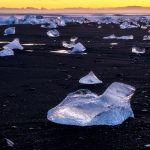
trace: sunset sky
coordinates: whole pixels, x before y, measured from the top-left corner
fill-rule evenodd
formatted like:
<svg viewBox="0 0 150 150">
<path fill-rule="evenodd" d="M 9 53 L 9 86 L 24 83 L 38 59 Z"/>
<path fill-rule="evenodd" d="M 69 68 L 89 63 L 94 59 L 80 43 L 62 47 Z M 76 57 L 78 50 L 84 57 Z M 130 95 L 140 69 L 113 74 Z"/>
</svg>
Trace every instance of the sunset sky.
<svg viewBox="0 0 150 150">
<path fill-rule="evenodd" d="M 97 8 L 116 7 L 133 6 L 141 6 L 150 7 L 150 0 L 0 0 L 0 7 L 15 8 L 33 7 L 38 8 L 46 8 L 50 9 L 65 8 L 75 8 L 79 7 L 88 8 Z"/>
</svg>

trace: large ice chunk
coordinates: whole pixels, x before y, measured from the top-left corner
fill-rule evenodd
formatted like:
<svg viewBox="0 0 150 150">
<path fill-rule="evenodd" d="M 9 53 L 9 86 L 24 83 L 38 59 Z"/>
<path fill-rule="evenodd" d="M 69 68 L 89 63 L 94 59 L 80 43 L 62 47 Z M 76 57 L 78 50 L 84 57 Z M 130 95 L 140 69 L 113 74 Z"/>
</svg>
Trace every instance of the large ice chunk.
<svg viewBox="0 0 150 150">
<path fill-rule="evenodd" d="M 11 50 L 16 49 L 23 50 L 24 49 L 22 45 L 20 43 L 19 39 L 17 38 L 15 39 L 11 42 L 8 44 L 2 47 L 5 49 L 13 49 Z"/>
<path fill-rule="evenodd" d="M 115 82 L 110 85 L 103 94 L 99 96 L 95 94 L 88 90 L 79 90 L 75 92 L 68 95 L 67 96 L 59 105 L 49 110 L 47 116 L 48 120 L 49 120 L 56 123 L 62 124 L 73 125 L 82 126 L 103 125 L 117 125 L 123 123 L 126 119 L 130 117 L 134 117 L 134 115 L 130 105 L 130 100 L 134 93 L 135 89 L 134 87 L 121 83 Z"/>
<path fill-rule="evenodd" d="M 0 57 L 9 56 L 13 56 L 14 55 L 14 51 L 11 49 L 7 49 L 9 48 L 5 49 L 4 49 L 0 51 Z"/>
<path fill-rule="evenodd" d="M 78 42 L 78 43 L 74 45 L 74 47 L 71 52 L 72 53 L 80 53 L 86 50 L 86 49 L 82 43 Z"/>
<path fill-rule="evenodd" d="M 55 29 L 53 30 L 51 30 L 47 32 L 47 35 L 50 37 L 59 37 L 60 36 L 59 32 Z"/>
<path fill-rule="evenodd" d="M 4 35 L 16 34 L 15 33 L 15 27 L 10 27 L 4 30 Z"/>
<path fill-rule="evenodd" d="M 83 77 L 79 80 L 79 83 L 84 84 L 98 84 L 102 83 L 102 81 L 98 79 L 94 73 L 93 72 L 92 70 L 89 74 Z"/>
</svg>

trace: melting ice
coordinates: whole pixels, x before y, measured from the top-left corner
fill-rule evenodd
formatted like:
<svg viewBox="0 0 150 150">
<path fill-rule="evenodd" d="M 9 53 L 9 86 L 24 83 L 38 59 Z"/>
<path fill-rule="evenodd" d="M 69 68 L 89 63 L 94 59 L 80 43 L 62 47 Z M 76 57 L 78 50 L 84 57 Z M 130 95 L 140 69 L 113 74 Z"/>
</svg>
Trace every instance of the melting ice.
<svg viewBox="0 0 150 150">
<path fill-rule="evenodd" d="M 15 39 L 11 42 L 8 44 L 2 47 L 5 49 L 12 49 L 10 50 L 16 49 L 23 50 L 24 49 L 22 45 L 20 43 L 19 39 L 17 38 Z"/>
<path fill-rule="evenodd" d="M 59 37 L 60 36 L 59 32 L 55 29 L 53 30 L 51 30 L 47 32 L 47 35 L 50 37 Z"/>
<path fill-rule="evenodd" d="M 145 52 L 145 48 L 142 48 L 134 46 L 133 48 L 132 46 L 132 53 L 140 54 L 144 54 Z"/>
<path fill-rule="evenodd" d="M 15 33 L 15 27 L 10 27 L 4 30 L 4 35 L 16 34 Z"/>
<path fill-rule="evenodd" d="M 126 119 L 130 117 L 134 117 L 134 115 L 132 109 L 130 105 L 130 100 L 133 95 L 135 91 L 135 88 L 129 85 L 121 83 L 115 82 L 110 85 L 103 94 L 99 96 L 95 94 L 88 90 L 79 90 L 73 93 L 68 94 L 67 96 L 60 104 L 53 108 L 49 110 L 47 116 L 48 120 L 56 123 L 70 125 L 84 126 L 101 125 L 115 125 L 122 124 Z"/>
<path fill-rule="evenodd" d="M 98 84 L 102 83 L 102 81 L 98 79 L 94 73 L 93 72 L 92 70 L 89 74 L 83 77 L 79 80 L 79 83 L 84 84 Z"/>
</svg>

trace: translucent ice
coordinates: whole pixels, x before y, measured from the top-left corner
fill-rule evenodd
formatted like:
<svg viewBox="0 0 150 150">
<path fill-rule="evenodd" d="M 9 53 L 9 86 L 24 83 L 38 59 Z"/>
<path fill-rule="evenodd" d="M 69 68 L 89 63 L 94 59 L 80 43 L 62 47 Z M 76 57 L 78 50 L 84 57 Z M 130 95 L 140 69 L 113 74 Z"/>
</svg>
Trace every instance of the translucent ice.
<svg viewBox="0 0 150 150">
<path fill-rule="evenodd" d="M 114 34 L 106 37 L 103 37 L 103 39 L 116 39 L 116 36 Z"/>
<path fill-rule="evenodd" d="M 125 22 L 120 25 L 120 29 L 127 29 L 138 28 L 140 26 L 138 24 L 134 25 L 131 25 L 129 22 Z"/>
<path fill-rule="evenodd" d="M 143 38 L 143 40 L 150 40 L 150 35 L 145 35 Z"/>
<path fill-rule="evenodd" d="M 22 45 L 20 43 L 19 39 L 17 38 L 15 39 L 11 42 L 8 44 L 2 47 L 5 49 L 13 49 L 11 50 L 16 49 L 23 50 L 24 49 Z"/>
<path fill-rule="evenodd" d="M 74 47 L 71 52 L 72 53 L 80 53 L 86 50 L 86 49 L 82 43 L 78 42 L 78 43 L 74 45 Z"/>
<path fill-rule="evenodd" d="M 74 46 L 74 44 L 72 43 L 68 43 L 65 41 L 62 42 L 63 47 L 68 48 L 73 48 Z"/>
<path fill-rule="evenodd" d="M 83 77 L 79 80 L 79 83 L 84 84 L 99 84 L 103 82 L 97 78 L 95 74 L 91 71 L 89 74 Z"/>
<path fill-rule="evenodd" d="M 4 35 L 15 34 L 15 27 L 10 27 L 4 30 Z"/>
<path fill-rule="evenodd" d="M 63 47 L 68 48 L 74 48 L 75 45 L 78 38 L 79 37 L 74 37 L 70 38 L 70 43 L 68 43 L 65 41 L 62 42 Z"/>
<path fill-rule="evenodd" d="M 134 46 L 133 48 L 132 46 L 132 53 L 140 54 L 144 54 L 145 52 L 145 48 L 142 48 Z"/>
<path fill-rule="evenodd" d="M 134 39 L 133 35 L 126 36 L 122 36 L 118 37 L 113 34 L 114 35 L 106 36 L 108 37 L 103 37 L 103 39 L 116 39 L 121 40 L 119 39 L 124 40 L 130 40 Z"/>
<path fill-rule="evenodd" d="M 53 30 L 51 30 L 47 32 L 47 35 L 51 37 L 56 37 L 60 36 L 59 32 L 55 29 Z"/>
<path fill-rule="evenodd" d="M 47 116 L 48 120 L 57 123 L 62 124 L 73 125 L 82 126 L 103 125 L 115 125 L 122 124 L 126 119 L 130 117 L 134 117 L 134 115 L 132 109 L 130 105 L 130 100 L 133 95 L 135 91 L 135 88 L 129 85 L 128 85 L 121 83 L 115 82 L 110 85 L 103 94 L 99 96 L 95 94 L 88 90 L 79 90 L 73 93 L 70 93 L 60 104 L 53 108 L 49 110 Z"/>
<path fill-rule="evenodd" d="M 1 50 L 0 53 L 0 57 L 9 56 L 13 56 L 14 55 L 14 51 L 10 49 L 6 48 L 8 49 Z"/>
<path fill-rule="evenodd" d="M 78 37 L 73 37 L 69 39 L 71 40 L 70 41 L 73 43 L 75 43 L 78 39 Z"/>
</svg>

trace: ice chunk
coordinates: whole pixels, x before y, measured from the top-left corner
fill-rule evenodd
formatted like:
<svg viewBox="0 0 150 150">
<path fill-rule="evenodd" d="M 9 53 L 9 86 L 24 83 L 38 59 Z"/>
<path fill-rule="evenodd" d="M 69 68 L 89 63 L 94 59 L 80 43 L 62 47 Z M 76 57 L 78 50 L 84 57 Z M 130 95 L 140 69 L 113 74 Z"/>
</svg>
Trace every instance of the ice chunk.
<svg viewBox="0 0 150 150">
<path fill-rule="evenodd" d="M 150 148 L 150 144 L 147 144 L 143 146 L 146 146 L 144 147 Z"/>
<path fill-rule="evenodd" d="M 74 45 L 74 47 L 71 52 L 72 53 L 80 53 L 86 50 L 86 49 L 83 44 L 82 45 L 79 41 L 78 43 Z"/>
<path fill-rule="evenodd" d="M 68 48 L 74 48 L 76 41 L 78 38 L 79 37 L 74 37 L 70 38 L 70 43 L 68 43 L 65 41 L 62 42 L 63 47 Z"/>
<path fill-rule="evenodd" d="M 11 42 L 8 44 L 2 47 L 5 49 L 13 49 L 11 50 L 16 49 L 23 50 L 24 49 L 22 45 L 20 43 L 19 39 L 17 38 L 15 39 Z"/>
<path fill-rule="evenodd" d="M 70 41 L 73 43 L 75 43 L 78 39 L 78 37 L 73 37 L 69 39 L 71 40 Z"/>
<path fill-rule="evenodd" d="M 143 40 L 150 40 L 150 35 L 145 35 L 143 38 Z"/>
<path fill-rule="evenodd" d="M 145 26 L 141 26 L 142 27 L 140 28 L 145 30 L 149 27 Z"/>
<path fill-rule="evenodd" d="M 125 22 L 120 25 L 120 29 L 127 29 L 138 28 L 139 26 L 139 24 L 133 25 L 132 26 L 129 22 Z"/>
<path fill-rule="evenodd" d="M 64 21 L 63 17 L 57 17 L 57 22 L 58 26 L 66 26 L 65 19 Z"/>
<path fill-rule="evenodd" d="M 128 35 L 130 36 L 125 36 L 117 37 L 117 39 L 127 40 L 131 40 L 134 39 L 133 35 Z"/>
<path fill-rule="evenodd" d="M 79 90 L 75 92 L 68 95 L 67 96 L 59 105 L 49 110 L 47 116 L 48 120 L 57 123 L 62 124 L 73 125 L 82 126 L 103 125 L 115 125 L 122 124 L 126 119 L 130 117 L 134 117 L 134 115 L 132 109 L 130 105 L 130 100 L 133 95 L 135 91 L 135 88 L 129 85 L 128 85 L 121 83 L 115 82 L 110 85 L 103 94 L 99 96 L 95 94 L 88 90 Z"/>
<path fill-rule="evenodd" d="M 10 150 L 14 147 L 14 143 L 10 140 L 6 138 L 5 139 L 2 135 L 2 137 L 0 137 L 0 146 L 1 150 Z"/>
<path fill-rule="evenodd" d="M 65 41 L 62 42 L 63 47 L 68 48 L 73 48 L 74 46 L 74 44 L 70 43 L 68 43 Z"/>
<path fill-rule="evenodd" d="M 132 53 L 140 54 L 144 54 L 145 52 L 145 48 L 142 48 L 134 46 L 133 48 L 132 46 Z"/>
<path fill-rule="evenodd" d="M 59 37 L 60 36 L 59 32 L 55 29 L 53 30 L 51 30 L 47 32 L 47 35 L 51 37 Z"/>
<path fill-rule="evenodd" d="M 102 38 L 104 39 L 116 39 L 116 37 L 113 33 L 112 35 L 105 37 Z"/>
<path fill-rule="evenodd" d="M 134 39 L 133 35 L 126 36 L 122 36 L 118 37 L 113 34 L 114 35 L 106 36 L 108 37 L 103 37 L 103 39 L 116 39 L 121 40 L 119 39 L 124 40 L 130 40 Z"/>
<path fill-rule="evenodd" d="M 89 74 L 83 77 L 79 80 L 79 83 L 84 84 L 98 84 L 102 83 L 102 81 L 98 79 L 94 73 L 93 72 L 92 70 Z"/>
<path fill-rule="evenodd" d="M 14 55 L 14 51 L 11 49 L 6 48 L 6 49 L 0 51 L 0 57 L 9 56 L 13 56 Z"/>
<path fill-rule="evenodd" d="M 10 27 L 4 30 L 4 35 L 16 34 L 15 33 L 15 27 Z"/>
</svg>

